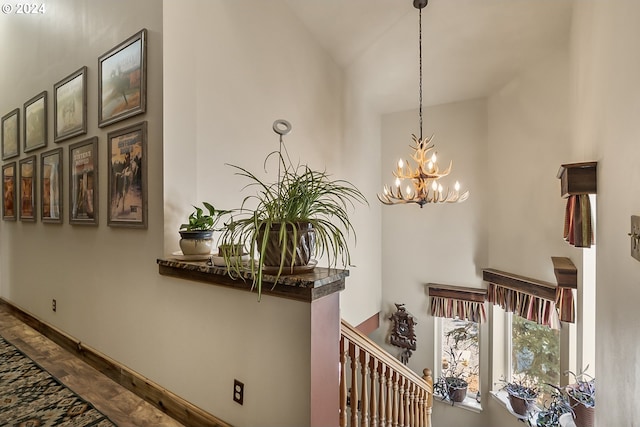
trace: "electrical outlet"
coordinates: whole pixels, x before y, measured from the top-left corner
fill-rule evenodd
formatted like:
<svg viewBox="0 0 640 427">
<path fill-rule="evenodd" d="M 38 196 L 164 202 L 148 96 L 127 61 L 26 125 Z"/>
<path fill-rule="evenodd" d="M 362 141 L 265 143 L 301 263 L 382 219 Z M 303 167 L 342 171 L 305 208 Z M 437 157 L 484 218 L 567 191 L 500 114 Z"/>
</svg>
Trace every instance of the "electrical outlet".
<svg viewBox="0 0 640 427">
<path fill-rule="evenodd" d="M 57 303 L 56 299 L 52 299 L 52 311 L 55 312 L 57 311 Z"/>
<path fill-rule="evenodd" d="M 241 405 L 243 405 L 244 388 L 244 384 L 238 380 L 234 379 L 234 385 L 233 400 Z"/>
</svg>

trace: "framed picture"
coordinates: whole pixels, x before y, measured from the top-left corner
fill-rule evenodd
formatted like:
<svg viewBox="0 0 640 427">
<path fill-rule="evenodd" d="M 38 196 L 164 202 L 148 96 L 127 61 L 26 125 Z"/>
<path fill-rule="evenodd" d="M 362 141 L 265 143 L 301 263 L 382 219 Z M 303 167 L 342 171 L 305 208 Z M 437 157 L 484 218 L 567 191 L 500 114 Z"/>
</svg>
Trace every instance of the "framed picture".
<svg viewBox="0 0 640 427">
<path fill-rule="evenodd" d="M 98 138 L 95 137 L 69 145 L 69 224 L 98 225 Z"/>
<path fill-rule="evenodd" d="M 125 41 L 101 56 L 98 61 L 99 111 L 98 126 L 103 127 L 129 117 L 146 112 L 146 46 L 147 30 L 143 29 Z"/>
<path fill-rule="evenodd" d="M 2 169 L 3 187 L 2 215 L 4 220 L 9 220 L 16 221 L 16 162 L 12 162 L 3 165 Z"/>
<path fill-rule="evenodd" d="M 19 185 L 20 199 L 19 216 L 21 221 L 35 221 L 36 219 L 35 191 L 36 185 L 36 156 L 30 156 L 19 161 L 19 169 L 20 187 Z"/>
<path fill-rule="evenodd" d="M 20 152 L 19 136 L 20 132 L 19 121 L 20 110 L 17 108 L 1 118 L 1 131 L 2 159 L 4 160 L 18 156 Z"/>
<path fill-rule="evenodd" d="M 24 104 L 24 153 L 47 146 L 47 92 L 44 91 L 31 99 Z"/>
<path fill-rule="evenodd" d="M 109 196 L 108 219 L 108 226 L 147 228 L 147 181 L 146 176 L 147 154 L 146 142 L 147 136 L 147 121 L 108 133 L 108 192 Z"/>
<path fill-rule="evenodd" d="M 62 166 L 63 162 L 62 155 L 62 148 L 58 148 L 41 154 L 40 160 L 41 182 L 40 189 L 41 187 L 41 220 L 46 223 L 62 223 Z"/>
<path fill-rule="evenodd" d="M 87 68 L 86 65 L 54 85 L 53 95 L 54 97 L 54 142 L 60 142 L 69 138 L 87 133 Z"/>
</svg>

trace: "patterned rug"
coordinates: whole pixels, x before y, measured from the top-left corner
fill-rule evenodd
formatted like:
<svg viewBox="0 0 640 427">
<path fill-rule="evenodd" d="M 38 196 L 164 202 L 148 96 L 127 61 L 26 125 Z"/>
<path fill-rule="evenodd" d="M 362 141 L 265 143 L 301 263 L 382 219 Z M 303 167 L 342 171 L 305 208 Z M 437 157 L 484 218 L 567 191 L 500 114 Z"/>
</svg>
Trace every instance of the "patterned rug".
<svg viewBox="0 0 640 427">
<path fill-rule="evenodd" d="M 15 347 L 0 337 L 0 426 L 39 427 L 66 426 L 71 427 L 115 427 L 114 423 L 64 385 Z"/>
</svg>

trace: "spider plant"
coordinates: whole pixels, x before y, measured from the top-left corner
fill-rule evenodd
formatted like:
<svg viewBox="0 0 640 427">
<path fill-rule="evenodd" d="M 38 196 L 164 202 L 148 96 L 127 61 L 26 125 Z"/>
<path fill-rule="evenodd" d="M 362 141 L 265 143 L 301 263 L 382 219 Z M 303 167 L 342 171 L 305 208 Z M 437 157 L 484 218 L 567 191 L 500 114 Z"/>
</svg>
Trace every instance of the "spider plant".
<svg viewBox="0 0 640 427">
<path fill-rule="evenodd" d="M 234 260 L 241 259 L 233 250 L 224 256 L 230 275 L 241 277 L 248 268 L 252 274 L 253 286 L 257 291 L 260 298 L 265 267 L 274 273 L 277 281 L 281 274 L 293 273 L 295 267 L 308 265 L 312 257 L 327 256 L 330 268 L 340 261 L 343 266 L 351 265 L 348 238 L 352 234 L 355 242 L 356 236 L 348 212 L 357 202 L 367 204 L 366 197 L 354 186 L 346 180 L 333 180 L 326 171 L 316 171 L 305 165 L 293 165 L 281 139 L 279 149 L 268 154 L 263 162 L 266 171 L 269 160 L 276 159 L 278 166 L 278 179 L 274 182 L 266 182 L 245 168 L 235 165 L 228 165 L 236 170 L 235 174 L 250 181 L 242 190 L 255 189 L 254 193 L 244 197 L 240 207 L 232 212 L 230 221 L 226 224 L 220 239 L 221 243 L 247 249 L 253 262 L 246 266 Z"/>
</svg>

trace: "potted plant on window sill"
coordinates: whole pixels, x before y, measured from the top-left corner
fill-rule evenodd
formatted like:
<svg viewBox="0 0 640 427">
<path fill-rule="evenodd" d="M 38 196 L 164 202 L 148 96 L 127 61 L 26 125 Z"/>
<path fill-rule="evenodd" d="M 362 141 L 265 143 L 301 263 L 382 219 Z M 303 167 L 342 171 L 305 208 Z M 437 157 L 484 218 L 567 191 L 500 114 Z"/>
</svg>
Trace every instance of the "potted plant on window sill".
<svg viewBox="0 0 640 427">
<path fill-rule="evenodd" d="M 575 415 L 575 423 L 577 427 L 593 427 L 594 423 L 595 409 L 595 379 L 585 372 L 589 366 L 588 366 L 581 371 L 576 373 L 567 370 L 566 374 L 573 376 L 575 382 L 566 387 L 565 390 L 568 396 L 570 405 Z"/>
<path fill-rule="evenodd" d="M 566 413 L 570 413 L 572 418 L 574 413 L 572 409 L 567 396 L 564 392 L 564 390 L 557 386 L 552 384 L 545 384 L 550 387 L 553 388 L 550 400 L 545 402 L 542 409 L 538 413 L 536 417 L 536 427 L 560 427 L 560 417 Z"/>
<path fill-rule="evenodd" d="M 507 392 L 509 403 L 514 413 L 522 417 L 528 416 L 534 408 L 536 400 L 538 396 L 538 390 L 536 386 L 531 385 L 525 380 L 521 381 L 517 380 L 511 381 L 504 381 L 503 389 Z"/>
<path fill-rule="evenodd" d="M 216 210 L 213 205 L 207 202 L 202 202 L 203 206 L 209 212 L 207 213 L 201 207 L 193 206 L 195 211 L 190 214 L 188 218 L 188 222 L 181 224 L 179 231 L 181 238 L 179 242 L 180 247 L 184 255 L 203 255 L 210 254 L 213 247 L 213 234 L 216 225 L 222 216 L 229 213 L 229 211 L 221 210 Z"/>
<path fill-rule="evenodd" d="M 344 266 L 350 265 L 350 254 L 347 239 L 352 233 L 355 241 L 355 232 L 348 214 L 348 209 L 359 203 L 368 204 L 364 195 L 348 181 L 332 179 L 326 172 L 314 170 L 306 165 L 293 166 L 283 142 L 283 136 L 290 132 L 292 126 L 285 120 L 276 120 L 272 129 L 281 136 L 279 149 L 268 154 L 264 160 L 265 168 L 271 158 L 277 161 L 278 176 L 276 182 L 267 182 L 243 167 L 231 165 L 236 171 L 236 175 L 246 178 L 249 182 L 245 188 L 255 188 L 255 193 L 245 197 L 238 209 L 233 210 L 231 220 L 224 226 L 220 239 L 221 245 L 229 245 L 230 250 L 222 254 L 231 277 L 242 277 L 248 269 L 252 275 L 252 284 L 260 298 L 264 274 L 273 274 L 277 280 L 281 275 L 313 270 L 317 261 L 313 258 L 326 255 L 330 266 L 335 266 L 340 260 Z M 247 265 L 232 261 L 239 258 L 241 249 L 246 248 L 252 261 Z"/>
</svg>

